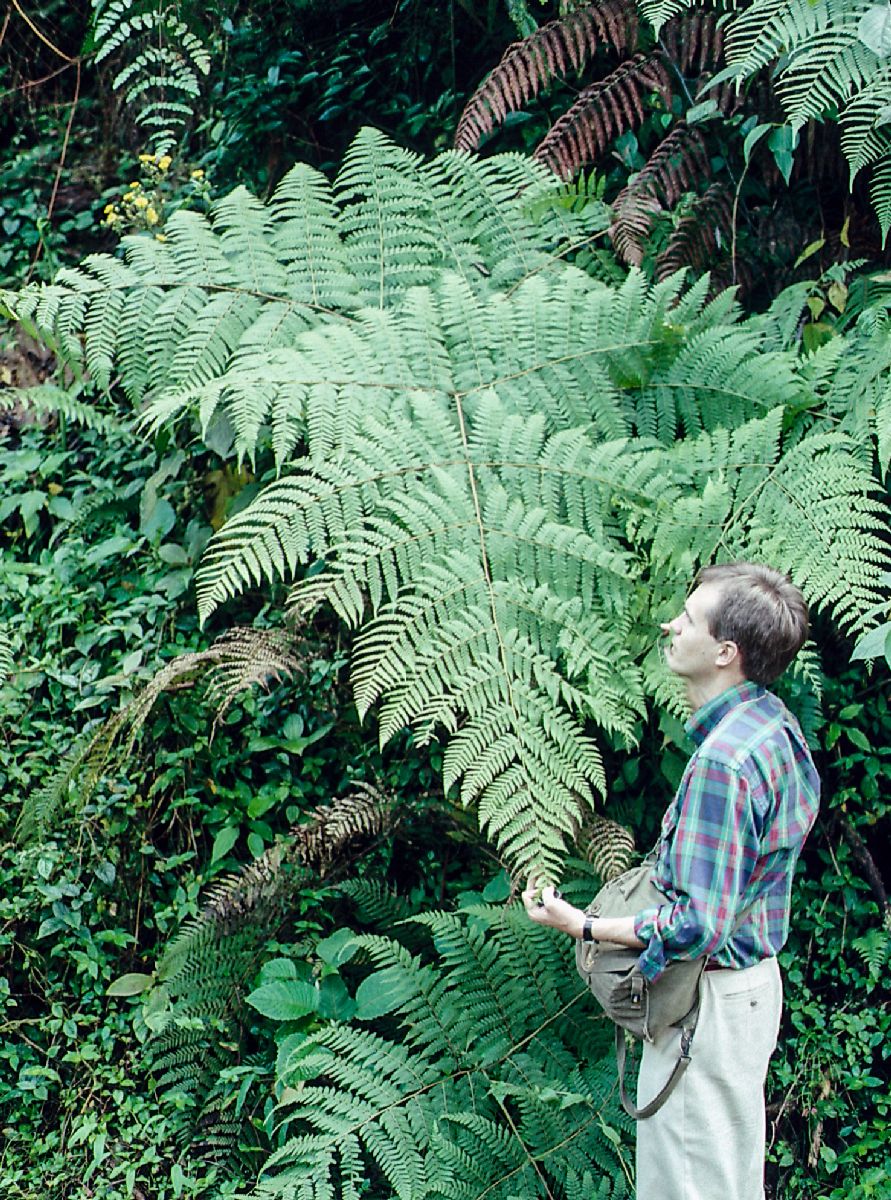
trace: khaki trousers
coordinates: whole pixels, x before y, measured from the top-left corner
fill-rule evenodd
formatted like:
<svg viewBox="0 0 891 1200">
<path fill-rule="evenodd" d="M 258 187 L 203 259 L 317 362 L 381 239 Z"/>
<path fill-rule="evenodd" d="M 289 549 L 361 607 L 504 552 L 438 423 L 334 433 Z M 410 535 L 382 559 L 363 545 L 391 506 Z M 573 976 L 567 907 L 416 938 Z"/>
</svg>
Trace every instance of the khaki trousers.
<svg viewBox="0 0 891 1200">
<path fill-rule="evenodd" d="M 777 1043 L 782 1000 L 782 986 L 778 964 L 772 957 L 746 969 L 709 971 L 702 975 L 700 1016 L 692 1044 L 690 1065 L 661 1111 L 637 1123 L 637 1200 L 764 1200 L 765 1115 L 763 1090 L 769 1059 Z M 647 1103 L 660 1091 L 679 1056 L 679 1030 L 671 1029 L 659 1034 L 653 1043 L 644 1045 L 637 1091 L 637 1106 Z"/>
</svg>

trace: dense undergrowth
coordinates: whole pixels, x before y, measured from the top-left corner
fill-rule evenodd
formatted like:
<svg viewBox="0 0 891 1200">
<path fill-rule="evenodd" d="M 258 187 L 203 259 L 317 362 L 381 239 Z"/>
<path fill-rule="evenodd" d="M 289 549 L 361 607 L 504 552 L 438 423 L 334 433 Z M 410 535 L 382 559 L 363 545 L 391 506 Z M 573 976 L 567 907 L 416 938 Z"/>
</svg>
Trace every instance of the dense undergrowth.
<svg viewBox="0 0 891 1200">
<path fill-rule="evenodd" d="M 275 1195 L 275 1154 L 293 1163 L 327 1119 L 340 1143 L 331 1168 L 335 1195 L 414 1197 L 411 1181 L 423 1168 L 433 1196 L 481 1196 L 513 1182 L 517 1194 L 619 1197 L 630 1193 L 634 1132 L 618 1113 L 607 1041 L 557 944 L 518 923 L 505 866 L 479 834 L 474 817 L 442 793 L 442 747 L 418 748 L 406 731 L 382 755 L 356 713 L 346 681 L 347 635 L 329 613 L 298 631 L 293 674 L 244 690 L 221 718 L 196 681 L 159 695 L 135 743 L 90 780 L 58 770 L 177 656 L 207 649 L 222 626 L 198 629 L 193 574 L 208 538 L 274 478 L 267 440 L 251 470 L 236 461 L 219 430 L 136 435 L 119 387 L 103 408 L 87 381 L 61 376 L 69 404 L 83 400 L 106 418 L 95 430 L 57 416 L 30 424 L 7 414 L 0 444 L 0 629 L 10 638 L 15 669 L 0 686 L 0 1200 L 202 1200 L 252 1193 L 260 1171 Z M 114 251 L 121 231 L 163 240 L 166 221 L 179 207 L 200 211 L 239 181 L 267 194 L 296 158 L 330 171 L 360 125 L 371 122 L 425 153 L 450 144 L 462 104 L 518 26 L 535 27 L 530 5 L 461 4 L 446 6 L 351 4 L 227 5 L 195 24 L 216 57 L 188 141 L 161 171 L 148 156 L 105 67 L 90 74 L 86 6 L 40 5 L 53 48 L 12 18 L 5 47 L 0 282 L 15 288 L 97 250 Z M 768 1086 L 770 1200 L 887 1200 L 889 1193 L 889 864 L 891 739 L 887 664 L 849 665 L 852 644 L 821 619 L 816 631 L 826 673 L 821 715 L 798 682 L 787 687 L 790 704 L 807 708 L 824 785 L 823 811 L 799 866 L 785 970 L 785 1019 Z M 604 245 L 607 206 L 644 167 L 665 133 L 689 121 L 709 144 L 712 168 L 736 188 L 732 245 L 720 243 L 722 258 L 764 277 L 765 296 L 793 277 L 811 281 L 793 340 L 812 352 L 816 395 L 855 319 L 888 285 L 855 255 L 876 245 L 863 195 L 838 186 L 822 136 L 805 142 L 826 176 L 786 191 L 778 173 L 793 166 L 780 125 L 759 143 L 760 170 L 748 172 L 755 115 L 694 112 L 682 72 L 671 98 L 650 94 L 639 125 L 615 137 L 592 173 L 564 189 L 565 212 L 597 215 L 600 231 L 573 254 L 579 267 L 614 284 L 625 274 Z M 635 722 L 636 747 L 604 739 L 608 813 L 649 846 L 686 757 L 678 720 L 664 713 Z M 579 83 L 568 71 L 548 99 L 511 114 L 498 146 L 533 147 Z M 406 1107 L 405 1045 L 424 1043 L 432 1011 L 452 1038 L 449 1054 L 424 1062 L 427 1106 Z M 647 273 L 679 230 L 686 237 L 698 201 L 692 186 L 658 214 L 641 256 Z M 36 384 L 52 371 L 52 355 L 9 336 L 0 383 Z M 252 589 L 227 608 L 224 620 L 277 628 L 285 588 Z M 382 1104 L 410 1114 L 374 1141 L 337 1123 L 352 1104 Z M 331 1088 L 306 1113 L 300 1102 L 333 1049 L 355 1090 Z M 392 1151 L 415 1143 L 415 1121 L 429 1121 L 442 1134 L 429 1163 Z M 570 864 L 579 901 L 597 886 L 590 863 Z M 502 975 L 518 952 L 531 955 L 519 985 Z M 316 832 L 337 848 L 330 859 L 307 854 Z M 368 1080 L 358 1058 L 373 1043 L 379 1067 Z M 529 979 L 547 1018 L 530 1025 Z M 486 1023 L 505 992 L 504 1029 Z M 754 217 L 763 209 L 776 219 L 764 237 Z M 455 1102 L 478 1120 L 450 1123 Z M 490 1165 L 475 1162 L 473 1145 L 484 1145 Z M 318 814 L 338 799 L 325 828 Z"/>
<path fill-rule="evenodd" d="M 24 801 L 44 785 L 71 744 L 143 683 L 166 658 L 201 646 L 189 585 L 190 562 L 209 533 L 206 481 L 215 466 L 206 450 L 182 456 L 160 513 L 149 502 L 160 455 L 152 445 L 50 426 L 30 430 L 4 448 L 3 622 L 13 641 L 17 671 L 3 686 L 2 948 L 4 967 L 0 1097 L 5 1143 L 0 1162 L 0 1195 L 63 1200 L 200 1197 L 241 1192 L 280 1139 L 275 1118 L 277 1042 L 350 1014 L 349 999 L 369 970 L 324 954 L 324 939 L 341 928 L 386 932 L 395 916 L 505 901 L 507 884 L 462 814 L 443 803 L 433 760 L 404 744 L 381 760 L 356 720 L 341 679 L 344 656 L 335 630 L 322 630 L 302 647 L 303 668 L 292 681 L 245 695 L 214 729 L 213 714 L 194 689 L 161 697 L 133 754 L 103 781 L 83 809 L 68 796 L 50 832 L 22 848 L 15 829 Z M 828 796 L 796 883 L 794 933 L 785 953 L 787 1016 L 768 1092 L 774 1196 L 880 1197 L 887 1169 L 887 1104 L 880 1098 L 888 1067 L 887 925 L 867 868 L 886 869 L 891 728 L 884 676 L 878 668 L 872 679 L 847 669 L 828 684 L 820 756 Z M 215 1143 L 202 1096 L 159 1083 L 151 997 L 108 997 L 109 985 L 129 973 L 151 973 L 175 930 L 198 913 L 207 884 L 255 857 L 320 805 L 357 784 L 371 781 L 407 802 L 401 822 L 366 848 L 351 874 L 404 897 L 395 913 L 389 900 L 354 907 L 336 883 L 305 879 L 277 929 L 265 929 L 233 1023 L 218 1031 L 224 1050 L 216 1066 Z M 664 728 L 646 734 L 640 752 L 612 759 L 613 809 L 647 844 L 683 757 Z M 300 1016 L 243 998 L 277 980 L 318 978 L 321 969 L 334 1008 Z M 618 1179 L 632 1148 L 618 1118 L 604 1118 L 619 1146 L 613 1169 Z M 407 997 L 397 995 L 382 1004 L 382 1031 Z"/>
</svg>

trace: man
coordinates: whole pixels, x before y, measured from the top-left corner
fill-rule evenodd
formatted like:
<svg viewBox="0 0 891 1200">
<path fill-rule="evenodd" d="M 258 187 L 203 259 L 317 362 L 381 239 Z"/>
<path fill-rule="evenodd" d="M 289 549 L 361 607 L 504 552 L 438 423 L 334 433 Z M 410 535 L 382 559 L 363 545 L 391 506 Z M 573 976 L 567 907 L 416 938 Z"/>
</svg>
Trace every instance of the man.
<svg viewBox="0 0 891 1200">
<path fill-rule="evenodd" d="M 763 1088 L 769 1059 L 776 1043 L 781 1011 L 781 984 L 776 956 L 787 938 L 792 879 L 799 852 L 817 814 L 819 779 L 798 722 L 766 688 L 792 661 L 808 635 L 807 609 L 800 591 L 781 573 L 752 563 L 732 563 L 702 569 L 680 615 L 663 626 L 668 667 L 684 680 L 693 715 L 686 728 L 697 746 L 662 824 L 652 881 L 666 897 L 663 905 L 626 918 L 590 918 L 586 937 L 641 948 L 641 972 L 656 981 L 670 960 L 705 957 L 700 1013 L 689 1067 L 661 1111 L 637 1124 L 637 1193 L 639 1200 L 763 1200 L 765 1121 Z M 586 916 L 548 886 L 540 891 L 532 879 L 523 896 L 530 919 L 581 939 Z M 644 1046 L 638 1085 L 638 1107 L 650 1101 L 665 1083 L 678 1057 L 678 1031 L 670 1028 Z"/>
</svg>

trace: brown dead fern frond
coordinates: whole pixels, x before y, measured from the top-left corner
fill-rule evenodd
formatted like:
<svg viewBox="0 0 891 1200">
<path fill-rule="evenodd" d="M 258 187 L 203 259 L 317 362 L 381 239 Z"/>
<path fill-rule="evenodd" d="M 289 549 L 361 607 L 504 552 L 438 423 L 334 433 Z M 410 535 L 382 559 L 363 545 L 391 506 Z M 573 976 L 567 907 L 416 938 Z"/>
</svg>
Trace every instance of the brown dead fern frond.
<svg viewBox="0 0 891 1200">
<path fill-rule="evenodd" d="M 660 48 L 683 75 L 695 79 L 707 72 L 712 74 L 723 56 L 724 36 L 718 13 L 697 7 L 685 10 L 667 22 L 660 35 Z"/>
<path fill-rule="evenodd" d="M 698 183 L 710 174 L 709 157 L 703 136 L 698 127 L 680 122 L 656 148 L 645 165 L 618 194 L 613 204 L 616 219 L 610 230 L 610 236 L 620 260 L 631 265 L 640 265 L 643 259 L 645 241 L 651 230 L 655 216 L 674 207 L 684 192 L 695 190 Z"/>
<path fill-rule="evenodd" d="M 308 823 L 293 827 L 287 839 L 277 843 L 245 867 L 212 883 L 205 893 L 204 904 L 198 916 L 185 923 L 159 959 L 156 975 L 171 997 L 181 997 L 180 1008 L 203 1008 L 209 999 L 217 1017 L 238 1003 L 237 988 L 254 972 L 257 957 L 286 920 L 298 888 L 346 873 L 366 846 L 394 826 L 393 798 L 367 784 L 356 784 L 353 792 L 317 809 Z M 229 982 L 221 995 L 217 988 L 223 974 Z"/>
<path fill-rule="evenodd" d="M 644 96 L 658 92 L 667 106 L 670 102 L 670 83 L 665 64 L 658 58 L 637 54 L 606 77 L 583 89 L 573 104 L 554 125 L 536 149 L 534 156 L 563 178 L 569 180 L 582 166 L 598 161 L 615 138 L 642 123 L 644 116 Z"/>
<path fill-rule="evenodd" d="M 393 828 L 394 808 L 393 798 L 369 784 L 357 780 L 350 793 L 314 810 L 308 822 L 291 827 L 287 839 L 271 847 L 246 867 L 211 884 L 206 892 L 204 905 L 198 917 L 188 923 L 166 951 L 159 965 L 159 976 L 170 980 L 170 963 L 181 956 L 183 946 L 191 945 L 194 934 L 211 927 L 223 935 L 261 912 L 265 938 L 273 931 L 267 922 L 277 910 L 282 917 L 286 911 L 295 882 L 329 880 L 350 867 L 355 860 L 357 846 L 364 846 Z"/>
<path fill-rule="evenodd" d="M 189 1097 L 192 1116 L 190 1142 L 218 1162 L 246 1131 L 238 1121 L 229 1129 L 224 1116 L 231 1111 L 220 1091 L 220 1070 L 232 1062 L 232 1051 L 242 1042 L 246 1012 L 245 996 L 264 958 L 268 956 L 268 943 L 285 929 L 301 889 L 351 873 L 355 863 L 373 842 L 396 825 L 393 797 L 359 782 L 350 793 L 315 811 L 309 821 L 292 829 L 287 840 L 278 843 L 240 871 L 214 882 L 205 892 L 205 902 L 197 917 L 185 923 L 160 957 L 155 972 L 157 994 L 164 1008 L 163 1025 L 149 1046 L 158 1090 L 175 1090 Z"/>
<path fill-rule="evenodd" d="M 455 138 L 455 149 L 469 151 L 477 149 L 483 138 L 504 121 L 508 113 L 519 110 L 543 89 L 572 70 L 578 73 L 601 46 L 608 46 L 621 53 L 635 43 L 637 28 L 636 6 L 629 0 L 602 0 L 545 25 L 526 38 L 510 45 L 497 65 L 470 98 L 460 118 Z"/>
<path fill-rule="evenodd" d="M 635 852 L 635 845 L 633 835 L 629 829 L 615 821 L 596 814 L 587 826 L 585 832 L 587 845 L 585 853 L 601 880 L 605 883 L 617 877 L 631 865 Z"/>
<path fill-rule="evenodd" d="M 733 198 L 727 187 L 721 184 L 711 184 L 703 195 L 694 201 L 689 212 L 680 219 L 665 248 L 656 260 L 656 276 L 660 280 L 685 267 L 698 271 L 714 270 L 720 259 L 728 259 L 732 238 L 733 214 Z M 720 268 L 716 276 L 720 279 Z"/>
</svg>

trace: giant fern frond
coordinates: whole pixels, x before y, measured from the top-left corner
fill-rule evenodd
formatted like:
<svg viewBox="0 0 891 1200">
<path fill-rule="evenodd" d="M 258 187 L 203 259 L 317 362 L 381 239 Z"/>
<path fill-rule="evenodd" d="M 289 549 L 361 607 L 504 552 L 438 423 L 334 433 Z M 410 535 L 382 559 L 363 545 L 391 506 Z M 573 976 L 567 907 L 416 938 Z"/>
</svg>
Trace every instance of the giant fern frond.
<svg viewBox="0 0 891 1200">
<path fill-rule="evenodd" d="M 90 255 L 79 268 L 60 272 L 53 286 L 29 288 L 5 300 L 17 317 L 32 322 L 56 347 L 63 361 L 86 364 L 101 385 L 115 374 L 132 402 L 146 403 L 142 419 L 148 429 L 184 415 L 195 416 L 205 431 L 216 414 L 225 414 L 235 431 L 237 453 L 251 456 L 271 439 L 279 463 L 284 463 L 305 432 L 304 391 L 293 382 L 291 349 L 298 334 L 330 320 L 347 340 L 356 314 L 366 306 L 387 306 L 412 285 L 428 285 L 446 269 L 457 270 L 469 288 L 486 288 L 490 278 L 506 288 L 555 259 L 587 229 L 588 219 L 555 207 L 536 221 L 537 199 L 553 190 L 546 170 L 515 154 L 479 163 L 450 152 L 426 165 L 369 129 L 357 137 L 334 187 L 319 173 L 299 164 L 286 175 L 266 208 L 240 189 L 218 202 L 210 218 L 179 210 L 165 226 L 166 243 L 140 237 L 123 238 L 125 263 L 106 255 Z"/>
<path fill-rule="evenodd" d="M 446 738 L 445 774 L 513 865 L 553 872 L 605 783 L 596 743 L 597 728 L 633 740 L 648 692 L 669 694 L 639 662 L 651 648 L 652 608 L 675 603 L 676 582 L 713 558 L 769 556 L 844 625 L 854 625 L 880 596 L 888 555 L 869 448 L 846 437 L 824 399 L 830 390 L 766 320 L 743 322 L 731 291 L 710 299 L 708 277 L 687 288 L 677 273 L 651 287 L 637 270 L 611 288 L 564 261 L 578 218 L 554 207 L 537 227 L 530 213 L 561 186 L 544 168 L 510 155 L 478 163 L 451 151 L 428 165 L 365 132 L 335 188 L 301 168 L 269 211 L 237 192 L 207 221 L 192 215 L 173 227 L 170 244 L 134 238 L 125 264 L 98 256 L 47 290 L 28 289 L 17 303 L 75 351 L 101 333 L 84 325 L 91 305 L 110 290 L 141 298 L 136 325 L 123 324 L 110 352 L 136 401 L 147 401 L 146 420 L 157 426 L 189 411 L 205 424 L 219 411 L 233 421 L 242 453 L 274 452 L 282 473 L 212 539 L 196 580 L 202 619 L 247 587 L 282 579 L 294 584 L 289 603 L 296 616 L 326 603 L 354 630 L 353 683 L 361 710 L 379 709 L 382 741 L 411 725 L 421 739 Z M 257 291 L 260 274 L 280 292 Z"/>
<path fill-rule="evenodd" d="M 816 508 L 839 506 L 839 521 L 852 535 L 833 542 L 827 522 L 802 515 L 791 531 L 779 497 L 794 492 L 775 469 L 779 456 L 779 408 L 767 425 L 750 420 L 770 402 L 794 406 L 803 395 L 792 356 L 758 354 L 759 332 L 710 325 L 701 308 L 708 282 L 679 302 L 675 279 L 649 292 L 634 275 L 620 292 L 585 283 L 568 269 L 561 284 L 532 279 L 496 304 L 497 322 L 466 288 L 445 280 L 438 304 L 428 292 L 410 292 L 400 310 L 377 315 L 346 342 L 365 373 L 362 405 L 344 425 L 343 378 L 324 374 L 327 360 L 345 377 L 343 338 L 324 329 L 294 354 L 292 378 L 306 389 L 310 453 L 216 535 L 198 577 L 199 606 L 204 615 L 247 586 L 275 576 L 289 578 L 316 558 L 327 558 L 327 568 L 295 586 L 291 603 L 302 612 L 325 600 L 359 632 L 352 676 L 361 712 L 381 702 L 381 740 L 413 723 L 423 741 L 442 729 L 452 736 L 445 760 L 446 785 L 460 784 L 463 802 L 479 804 L 480 820 L 513 861 L 549 860 L 582 818 L 591 789 L 603 786 L 596 751 L 570 718 L 577 712 L 629 736 L 643 696 L 631 649 L 633 577 L 614 514 L 619 506 L 656 563 L 680 562 L 686 570 L 724 550 L 761 555 L 761 516 L 769 523 L 776 560 L 796 569 L 814 598 L 826 601 L 844 622 L 867 601 L 859 583 L 877 577 L 883 552 L 868 473 L 838 441 L 838 470 L 813 472 L 792 453 L 789 463 L 827 492 Z M 709 465 L 665 491 L 674 455 L 694 451 L 670 446 L 679 427 L 692 434 L 711 429 L 713 439 L 696 450 Z M 633 450 L 625 441 L 592 441 L 587 430 L 600 427 L 612 435 L 634 431 L 664 440 L 667 449 Z M 740 451 L 718 428 L 727 421 L 740 425 L 741 445 L 755 439 L 750 469 L 735 468 Z M 563 397 L 594 395 L 602 393 L 585 418 L 566 409 Z M 555 298 L 571 344 L 548 316 Z M 749 495 L 761 497 L 757 517 L 748 512 Z M 315 455 L 315 429 L 328 431 Z"/>
</svg>

